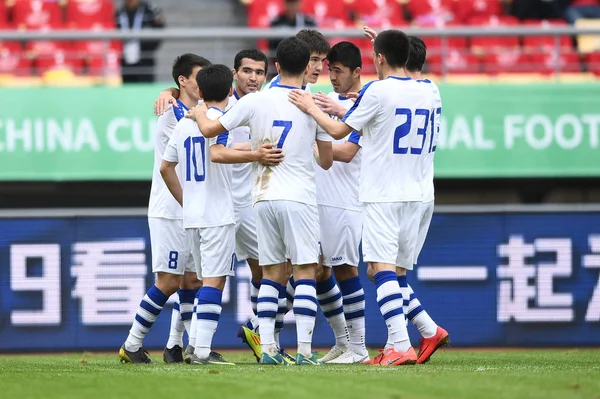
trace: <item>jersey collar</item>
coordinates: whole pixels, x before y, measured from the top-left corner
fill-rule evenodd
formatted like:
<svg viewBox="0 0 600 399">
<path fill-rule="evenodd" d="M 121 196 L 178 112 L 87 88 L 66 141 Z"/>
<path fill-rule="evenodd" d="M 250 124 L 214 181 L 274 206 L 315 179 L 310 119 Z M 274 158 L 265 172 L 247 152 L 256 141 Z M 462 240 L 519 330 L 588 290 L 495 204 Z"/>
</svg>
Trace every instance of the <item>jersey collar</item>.
<svg viewBox="0 0 600 399">
<path fill-rule="evenodd" d="M 388 80 L 389 78 L 403 81 L 408 81 L 413 79 L 409 77 L 402 77 L 392 76 L 388 76 Z"/>
<path fill-rule="evenodd" d="M 240 98 L 236 90 L 234 88 L 233 95 L 236 100 L 237 100 L 241 99 Z"/>
</svg>

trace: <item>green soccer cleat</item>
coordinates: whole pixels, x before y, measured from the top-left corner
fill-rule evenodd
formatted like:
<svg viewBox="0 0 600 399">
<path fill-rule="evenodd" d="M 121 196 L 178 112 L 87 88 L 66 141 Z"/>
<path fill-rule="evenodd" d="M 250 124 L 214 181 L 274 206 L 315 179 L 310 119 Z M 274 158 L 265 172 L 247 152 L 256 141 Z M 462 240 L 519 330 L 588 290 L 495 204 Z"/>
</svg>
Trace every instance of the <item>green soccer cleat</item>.
<svg viewBox="0 0 600 399">
<path fill-rule="evenodd" d="M 285 365 L 287 364 L 283 356 L 279 353 L 273 356 L 263 352 L 260 359 L 259 363 L 261 364 L 270 365 Z"/>
<path fill-rule="evenodd" d="M 315 354 L 313 353 L 310 357 L 306 357 L 298 352 L 296 359 L 296 365 L 308 365 L 317 366 L 324 365 L 322 364 L 324 363 L 317 359 Z"/>
<path fill-rule="evenodd" d="M 221 354 L 216 352 L 212 351 L 207 359 L 200 359 L 194 354 L 191 358 L 190 364 L 195 365 L 221 365 L 234 366 L 235 364 L 224 359 Z"/>
<path fill-rule="evenodd" d="M 249 328 L 245 325 L 239 328 L 237 336 L 242 339 L 242 341 L 248 345 L 252 351 L 254 356 L 259 363 L 261 359 L 262 350 L 260 338 L 260 335 L 256 333 Z"/>
<path fill-rule="evenodd" d="M 121 363 L 146 364 L 153 364 L 154 362 L 148 357 L 148 353 L 145 349 L 141 348 L 134 352 L 126 351 L 124 343 L 119 352 L 119 356 Z"/>
<path fill-rule="evenodd" d="M 293 356 L 292 356 L 283 348 L 279 348 L 279 353 L 282 357 L 286 365 L 291 365 L 295 364 L 296 360 Z"/>
<path fill-rule="evenodd" d="M 170 364 L 184 363 L 183 351 L 182 347 L 178 345 L 176 345 L 172 348 L 165 348 L 163 354 L 163 359 L 165 363 Z"/>
</svg>

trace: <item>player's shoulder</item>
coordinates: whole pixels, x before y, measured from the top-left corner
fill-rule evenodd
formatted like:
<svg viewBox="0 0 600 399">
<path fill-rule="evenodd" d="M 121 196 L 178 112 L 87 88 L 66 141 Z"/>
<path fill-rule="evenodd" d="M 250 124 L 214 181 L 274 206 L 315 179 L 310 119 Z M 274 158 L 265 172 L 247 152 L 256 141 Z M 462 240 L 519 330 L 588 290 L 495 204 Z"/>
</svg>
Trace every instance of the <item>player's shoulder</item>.
<svg viewBox="0 0 600 399">
<path fill-rule="evenodd" d="M 208 107 L 206 115 L 209 119 L 217 119 L 224 114 L 224 111 L 218 108 L 214 107 Z"/>
</svg>

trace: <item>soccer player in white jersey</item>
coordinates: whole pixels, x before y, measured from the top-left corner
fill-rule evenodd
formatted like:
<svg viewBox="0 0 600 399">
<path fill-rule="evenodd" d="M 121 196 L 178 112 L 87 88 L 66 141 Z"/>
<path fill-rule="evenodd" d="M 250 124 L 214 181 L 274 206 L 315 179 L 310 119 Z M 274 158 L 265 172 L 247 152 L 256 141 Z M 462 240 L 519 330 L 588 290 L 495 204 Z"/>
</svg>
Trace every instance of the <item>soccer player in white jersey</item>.
<svg viewBox="0 0 600 399">
<path fill-rule="evenodd" d="M 311 54 L 310 59 L 309 66 L 302 84 L 301 88 L 310 92 L 310 85 L 317 83 L 320 75 L 323 70 L 327 55 L 330 49 L 329 41 L 317 30 L 303 29 L 297 33 L 295 37 L 303 41 L 309 46 Z M 267 88 L 273 87 L 279 83 L 281 78 L 278 74 L 267 84 Z"/>
<path fill-rule="evenodd" d="M 403 299 L 396 273 L 396 267 L 407 267 L 414 262 L 423 197 L 423 177 L 421 153 L 428 150 L 427 134 L 430 114 L 434 104 L 434 97 L 430 86 L 418 82 L 407 76 L 404 68 L 409 56 L 409 39 L 402 31 L 388 30 L 379 34 L 374 43 L 375 63 L 380 80 L 365 84 L 352 108 L 340 122 L 330 118 L 318 108 L 309 94 L 298 90 L 290 93 L 290 100 L 314 117 L 321 126 L 335 138 L 345 137 L 354 130 L 363 134 L 362 158 L 359 199 L 364 203 L 364 212 L 362 244 L 364 259 L 372 270 L 377 288 L 377 298 L 381 313 L 385 320 L 392 347 L 386 349 L 378 359 L 380 365 L 391 366 L 416 364 L 417 356 L 410 343 L 403 308 Z"/>
<path fill-rule="evenodd" d="M 265 160 L 272 152 L 261 147 L 258 151 L 239 151 L 229 148 L 231 140 L 227 132 L 208 140 L 203 136 L 194 122 L 187 118 L 178 123 L 164 155 L 160 171 L 168 188 L 177 201 L 183 206 L 183 225 L 187 231 L 195 264 L 203 279 L 203 286 L 197 293 L 196 319 L 197 317 L 195 348 L 191 364 L 233 364 L 223 359 L 221 355 L 211 350 L 212 339 L 217 327 L 221 309 L 222 292 L 226 282 L 226 277 L 234 275 L 235 257 L 235 222 L 232 192 L 232 168 L 229 164 Z M 231 94 L 233 77 L 232 71 L 224 65 L 212 65 L 203 69 L 197 76 L 197 82 L 200 94 L 208 108 L 207 116 L 214 119 L 222 115 Z M 176 167 L 179 163 L 183 168 L 182 173 L 183 189 L 177 177 Z"/>
<path fill-rule="evenodd" d="M 310 52 L 308 45 L 299 39 L 294 37 L 285 39 L 278 45 L 276 66 L 281 76 L 280 82 L 269 90 L 247 95 L 217 121 L 207 119 L 205 113 L 206 107 L 199 106 L 190 111 L 189 116 L 197 120 L 202 133 L 209 137 L 240 126 L 250 126 L 253 149 L 263 143 L 272 143 L 283 150 L 286 159 L 276 168 L 263 167 L 255 163 L 253 197 L 257 226 L 259 249 L 259 262 L 263 269 L 263 277 L 258 298 L 258 312 L 262 349 L 261 364 L 285 364 L 275 339 L 275 325 L 278 308 L 286 305 L 285 291 L 287 258 L 291 258 L 296 288 L 293 307 L 296 320 L 298 347 L 296 365 L 319 365 L 311 346 L 317 308 L 316 287 L 316 274 L 320 253 L 319 225 L 314 176 L 313 149 L 315 142 L 319 150 L 319 163 L 322 168 L 328 169 L 333 162 L 330 136 L 319 130 L 314 120 L 300 111 L 287 101 L 288 92 L 301 87 L 309 64 Z"/>
<path fill-rule="evenodd" d="M 197 290 L 201 284 L 197 277 L 195 268 L 190 255 L 190 250 L 186 236 L 182 226 L 182 207 L 173 199 L 160 175 L 159 170 L 164 152 L 177 122 L 184 117 L 186 110 L 198 104 L 199 98 L 196 76 L 200 69 L 209 65 L 209 60 L 194 54 L 184 54 L 175 60 L 172 70 L 173 77 L 181 92 L 178 107 L 170 106 L 165 114 L 158 117 L 155 142 L 153 176 L 149 203 L 148 216 L 152 254 L 152 269 L 157 275 L 156 281 L 142 300 L 128 337 L 118 354 L 122 362 L 150 363 L 151 361 L 142 347 L 143 339 L 155 321 L 167 300 L 174 292 L 178 291 L 178 299 L 174 304 L 169 339 L 162 357 L 166 363 L 183 363 L 182 342 L 183 330 L 187 328 L 189 336 L 194 298 Z"/>
</svg>

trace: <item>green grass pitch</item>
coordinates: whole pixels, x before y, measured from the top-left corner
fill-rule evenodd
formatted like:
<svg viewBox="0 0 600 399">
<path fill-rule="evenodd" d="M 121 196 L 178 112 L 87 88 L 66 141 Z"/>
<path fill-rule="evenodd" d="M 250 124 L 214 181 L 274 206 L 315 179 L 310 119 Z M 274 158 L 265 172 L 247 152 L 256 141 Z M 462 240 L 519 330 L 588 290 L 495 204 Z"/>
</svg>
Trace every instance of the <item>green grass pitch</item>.
<svg viewBox="0 0 600 399">
<path fill-rule="evenodd" d="M 112 354 L 16 355 L 0 355 L 0 398 L 136 398 L 279 399 L 311 398 L 320 399 L 395 399 L 446 398 L 469 399 L 507 398 L 512 399 L 530 398 L 559 399 L 575 398 L 600 399 L 600 349 L 546 350 L 449 350 L 437 352 L 428 364 L 393 368 L 387 368 L 361 365 L 309 367 L 267 367 L 256 364 L 249 352 L 226 352 L 224 357 L 239 364 L 231 366 L 147 365 L 119 364 L 116 351 Z M 153 360 L 161 360 L 161 353 L 151 353 Z"/>
</svg>

